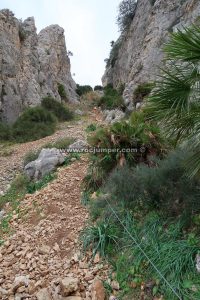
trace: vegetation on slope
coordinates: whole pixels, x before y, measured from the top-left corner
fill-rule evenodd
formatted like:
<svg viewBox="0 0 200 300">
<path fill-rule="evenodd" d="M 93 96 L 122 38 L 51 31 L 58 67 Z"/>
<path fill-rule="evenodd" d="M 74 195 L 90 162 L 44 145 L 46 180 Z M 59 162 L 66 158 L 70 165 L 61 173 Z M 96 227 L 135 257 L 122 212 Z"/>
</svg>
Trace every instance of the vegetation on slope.
<svg viewBox="0 0 200 300">
<path fill-rule="evenodd" d="M 119 283 L 121 288 L 117 298 L 122 299 L 125 294 L 129 299 L 142 297 L 146 299 L 196 299 L 200 299 L 200 281 L 196 265 L 196 261 L 200 251 L 199 227 L 200 223 L 200 184 L 199 173 L 200 169 L 199 132 L 199 95 L 200 31 L 199 27 L 193 26 L 182 32 L 178 31 L 172 35 L 171 40 L 165 47 L 166 56 L 165 61 L 166 65 L 152 92 L 152 86 L 146 86 L 145 90 L 139 86 L 134 97 L 146 97 L 151 92 L 143 112 L 133 114 L 129 121 L 118 123 L 109 127 L 97 129 L 89 139 L 92 146 L 113 149 L 114 147 L 125 148 L 133 147 L 132 141 L 150 151 L 147 156 L 143 152 L 138 158 L 136 154 L 110 153 L 100 153 L 92 154 L 89 172 L 85 180 L 85 190 L 82 201 L 90 207 L 91 217 L 91 222 L 83 233 L 83 245 L 85 249 L 92 248 L 94 255 L 97 251 L 112 264 L 115 274 L 115 278 Z"/>
<path fill-rule="evenodd" d="M 0 141 L 26 142 L 36 140 L 52 134 L 55 132 L 57 121 L 61 122 L 66 121 L 73 119 L 73 114 L 64 104 L 60 103 L 51 97 L 47 97 L 42 100 L 41 106 L 32 108 L 28 108 L 22 113 L 14 124 L 10 126 L 6 124 L 0 123 Z"/>
<path fill-rule="evenodd" d="M 115 89 L 111 86 L 113 85 L 107 85 L 104 89 L 104 95 L 99 99 L 98 104 L 103 109 L 108 109 L 123 108 L 124 104 L 123 103 L 122 95 Z"/>
</svg>

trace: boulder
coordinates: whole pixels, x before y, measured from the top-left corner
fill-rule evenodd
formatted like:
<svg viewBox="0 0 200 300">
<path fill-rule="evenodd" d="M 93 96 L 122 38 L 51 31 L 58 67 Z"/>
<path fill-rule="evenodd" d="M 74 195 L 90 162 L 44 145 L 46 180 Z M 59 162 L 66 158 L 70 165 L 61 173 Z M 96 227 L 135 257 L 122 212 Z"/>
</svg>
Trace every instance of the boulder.
<svg viewBox="0 0 200 300">
<path fill-rule="evenodd" d="M 75 109 L 75 114 L 78 115 L 82 116 L 84 114 L 83 111 L 82 111 L 78 109 L 76 111 Z"/>
<path fill-rule="evenodd" d="M 63 279 L 60 282 L 60 292 L 63 297 L 69 296 L 70 295 L 78 290 L 78 288 L 79 280 L 77 278 L 67 277 Z"/>
<path fill-rule="evenodd" d="M 38 293 L 37 291 L 37 295 L 36 293 L 37 300 L 52 300 L 52 298 L 50 293 L 47 288 L 45 288 L 41 289 Z"/>
<path fill-rule="evenodd" d="M 19 288 L 23 286 L 26 287 L 28 287 L 29 283 L 29 277 L 27 276 L 16 276 L 12 288 L 13 293 L 15 293 L 18 289 Z"/>
<path fill-rule="evenodd" d="M 92 286 L 91 290 L 92 296 L 92 300 L 104 300 L 106 296 L 105 289 L 101 280 L 97 279 L 98 280 L 95 280 Z"/>
<path fill-rule="evenodd" d="M 119 283 L 115 280 L 111 282 L 111 285 L 112 289 L 118 291 L 120 288 Z"/>
<path fill-rule="evenodd" d="M 44 175 L 48 174 L 56 169 L 56 167 L 62 165 L 64 162 L 65 158 L 63 154 L 57 149 L 55 148 L 51 148 L 53 149 L 42 149 L 40 153 L 38 158 L 36 160 L 29 163 L 25 166 L 24 171 L 28 178 L 32 180 L 37 180 L 41 179 Z"/>
<path fill-rule="evenodd" d="M 103 112 L 104 118 L 106 123 L 111 124 L 112 124 L 119 121 L 125 117 L 125 113 L 122 111 L 118 109 L 113 109 L 115 110 L 106 110 Z"/>
<path fill-rule="evenodd" d="M 42 255 L 49 255 L 51 250 L 51 248 L 47 245 L 41 245 L 39 249 L 38 248 L 38 253 Z"/>
</svg>

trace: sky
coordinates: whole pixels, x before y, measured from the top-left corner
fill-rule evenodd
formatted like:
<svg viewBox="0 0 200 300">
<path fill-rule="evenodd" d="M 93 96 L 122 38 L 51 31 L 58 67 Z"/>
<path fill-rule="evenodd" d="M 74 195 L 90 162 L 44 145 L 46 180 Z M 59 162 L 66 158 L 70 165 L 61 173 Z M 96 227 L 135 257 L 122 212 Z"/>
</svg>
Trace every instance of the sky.
<svg viewBox="0 0 200 300">
<path fill-rule="evenodd" d="M 0 9 L 7 8 L 13 11 L 17 18 L 26 19 L 27 17 L 34 16 L 38 32 L 45 27 L 52 24 L 58 24 L 64 28 L 66 41 L 67 50 L 69 50 L 73 53 L 73 57 L 70 57 L 71 61 L 71 72 L 76 83 L 82 84 L 89 84 L 93 86 L 101 84 L 101 78 L 105 69 L 105 64 L 104 59 L 109 56 L 110 48 L 110 42 L 117 39 L 119 35 L 116 19 L 118 10 L 118 6 L 121 0 L 0 0 Z"/>
</svg>

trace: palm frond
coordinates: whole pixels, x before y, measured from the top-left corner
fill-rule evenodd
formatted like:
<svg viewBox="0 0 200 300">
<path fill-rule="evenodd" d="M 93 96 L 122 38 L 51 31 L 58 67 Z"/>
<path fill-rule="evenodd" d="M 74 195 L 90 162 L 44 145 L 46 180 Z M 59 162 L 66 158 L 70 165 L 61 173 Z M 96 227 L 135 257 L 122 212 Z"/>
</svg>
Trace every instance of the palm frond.
<svg viewBox="0 0 200 300">
<path fill-rule="evenodd" d="M 200 60 L 200 27 L 196 26 L 197 25 L 193 25 L 189 28 L 184 28 L 184 31 L 179 30 L 171 35 L 171 39 L 169 43 L 165 46 L 164 50 L 171 59 L 180 59 L 184 61 L 190 61 L 195 62 Z"/>
<path fill-rule="evenodd" d="M 156 87 L 149 98 L 148 104 L 148 108 L 152 113 L 152 117 L 158 120 L 162 120 L 163 118 L 168 119 L 174 118 L 174 115 L 181 117 L 181 116 L 190 111 L 191 105 L 194 99 L 199 100 L 200 98 L 200 90 L 199 86 L 200 78 L 199 72 L 197 68 L 191 64 L 188 64 L 186 69 L 174 64 L 173 66 L 170 66 L 170 69 L 162 70 L 162 74 L 160 76 L 160 80 L 157 82 Z"/>
</svg>

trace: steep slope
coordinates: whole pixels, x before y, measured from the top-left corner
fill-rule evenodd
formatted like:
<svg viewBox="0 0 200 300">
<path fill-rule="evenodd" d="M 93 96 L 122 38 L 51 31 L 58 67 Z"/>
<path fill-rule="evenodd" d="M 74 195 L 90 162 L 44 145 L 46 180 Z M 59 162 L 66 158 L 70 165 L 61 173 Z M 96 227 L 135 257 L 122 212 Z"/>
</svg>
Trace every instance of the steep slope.
<svg viewBox="0 0 200 300">
<path fill-rule="evenodd" d="M 116 53 L 116 59 L 114 64 L 108 66 L 102 79 L 103 85 L 111 83 L 116 87 L 123 83 L 127 84 L 123 95 L 127 104 L 131 101 L 134 89 L 141 83 L 155 80 L 157 69 L 163 57 L 163 53 L 162 51 L 163 45 L 169 37 L 169 33 L 177 29 L 190 24 L 199 20 L 200 12 L 200 2 L 197 0 L 155 0 L 138 0 L 135 16 L 134 17 L 129 30 L 125 36 L 119 38 L 121 45 Z"/>
<path fill-rule="evenodd" d="M 58 92 L 58 85 L 62 84 L 65 89 L 67 96 L 67 100 L 74 102 L 78 100 L 75 90 L 76 85 L 71 76 L 70 69 L 70 61 L 67 52 L 65 41 L 64 30 L 57 25 L 50 26 L 44 29 L 37 35 L 34 18 L 32 17 L 27 19 L 23 22 L 17 19 L 11 11 L 5 9 L 0 11 L 0 120 L 10 123 L 16 120 L 25 107 L 39 105 L 43 96 L 51 95 L 61 102 L 61 98 Z"/>
</svg>

